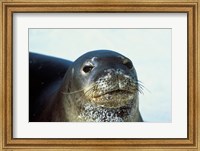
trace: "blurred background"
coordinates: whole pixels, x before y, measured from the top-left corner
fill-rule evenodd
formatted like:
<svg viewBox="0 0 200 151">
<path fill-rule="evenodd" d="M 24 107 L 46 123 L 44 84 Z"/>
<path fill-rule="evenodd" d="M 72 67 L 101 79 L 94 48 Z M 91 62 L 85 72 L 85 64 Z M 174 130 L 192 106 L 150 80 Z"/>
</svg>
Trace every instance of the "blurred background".
<svg viewBox="0 0 200 151">
<path fill-rule="evenodd" d="M 144 87 L 143 94 L 139 94 L 140 102 L 140 111 L 145 122 L 152 122 L 156 123 L 165 122 L 172 122 L 172 118 L 171 79 L 171 64 L 172 31 L 171 29 L 146 29 L 113 29 L 115 28 L 109 29 L 68 29 L 57 29 L 29 29 L 29 51 L 38 53 L 62 58 L 73 61 L 83 54 L 87 52 L 92 50 L 105 49 L 112 50 L 118 52 L 132 60 L 133 64 L 137 71 L 138 79 L 142 82 Z"/>
</svg>

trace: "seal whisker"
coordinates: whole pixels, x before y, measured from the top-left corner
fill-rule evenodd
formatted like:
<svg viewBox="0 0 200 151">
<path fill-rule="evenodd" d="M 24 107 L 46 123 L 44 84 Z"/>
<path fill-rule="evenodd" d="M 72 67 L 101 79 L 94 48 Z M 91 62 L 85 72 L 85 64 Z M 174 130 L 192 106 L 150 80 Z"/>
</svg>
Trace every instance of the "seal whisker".
<svg viewBox="0 0 200 151">
<path fill-rule="evenodd" d="M 144 89 L 150 93 L 152 92 L 144 86 L 143 82 L 142 82 L 138 80 L 138 85 L 140 86 L 140 90 L 141 88 L 143 92 Z"/>
<path fill-rule="evenodd" d="M 63 94 L 67 95 L 74 94 L 79 92 L 84 91 L 84 89 L 80 89 L 82 90 L 79 90 L 67 93 L 68 92 L 60 92 Z"/>
<path fill-rule="evenodd" d="M 85 90 L 84 93 L 85 96 L 94 98 L 95 94 L 95 90 L 97 87 L 97 85 L 93 84 L 93 85 Z"/>
<path fill-rule="evenodd" d="M 138 87 L 137 85 L 137 91 L 142 94 L 144 94 L 143 90 L 143 86 L 141 84 L 137 83 Z"/>
<path fill-rule="evenodd" d="M 93 84 L 93 85 L 91 85 L 90 87 L 86 89 L 86 88 L 81 89 L 76 91 L 73 91 L 68 93 L 68 92 L 61 92 L 62 94 L 69 95 L 71 94 L 79 93 L 79 92 L 85 91 L 85 92 L 89 91 L 91 89 L 96 85 Z M 88 90 L 87 90 L 88 89 Z"/>
</svg>

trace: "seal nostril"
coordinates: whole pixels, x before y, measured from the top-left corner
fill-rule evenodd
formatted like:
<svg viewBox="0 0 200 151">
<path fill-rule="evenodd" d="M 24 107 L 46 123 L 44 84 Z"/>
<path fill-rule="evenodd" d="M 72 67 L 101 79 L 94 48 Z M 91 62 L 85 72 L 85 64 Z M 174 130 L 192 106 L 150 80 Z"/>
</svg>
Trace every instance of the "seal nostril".
<svg viewBox="0 0 200 151">
<path fill-rule="evenodd" d="M 133 67 L 133 65 L 131 61 L 127 59 L 126 58 L 123 62 L 123 64 L 129 68 L 130 69 L 134 68 Z"/>
<path fill-rule="evenodd" d="M 90 65 L 85 66 L 83 67 L 83 71 L 86 73 L 89 73 L 94 67 Z"/>
</svg>

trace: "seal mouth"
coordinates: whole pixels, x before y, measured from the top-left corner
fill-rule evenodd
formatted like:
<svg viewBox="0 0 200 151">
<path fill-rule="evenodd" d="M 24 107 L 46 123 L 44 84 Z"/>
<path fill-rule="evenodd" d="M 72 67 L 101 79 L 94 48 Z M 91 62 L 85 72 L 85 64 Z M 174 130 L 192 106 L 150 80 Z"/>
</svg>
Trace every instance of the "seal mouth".
<svg viewBox="0 0 200 151">
<path fill-rule="evenodd" d="M 117 90 L 112 90 L 105 92 L 101 94 L 96 95 L 91 97 L 90 100 L 93 102 L 95 102 L 95 104 L 103 107 L 113 108 L 117 108 L 125 105 L 129 103 L 136 95 L 136 93 L 131 92 L 131 91 L 119 89 L 115 89 Z"/>
<path fill-rule="evenodd" d="M 127 90 L 118 89 L 116 90 L 112 90 L 99 95 L 93 96 L 93 98 L 99 98 L 103 96 L 110 95 L 118 95 L 121 94 L 119 95 L 124 94 L 122 95 L 129 94 L 130 95 L 134 93 Z"/>
</svg>

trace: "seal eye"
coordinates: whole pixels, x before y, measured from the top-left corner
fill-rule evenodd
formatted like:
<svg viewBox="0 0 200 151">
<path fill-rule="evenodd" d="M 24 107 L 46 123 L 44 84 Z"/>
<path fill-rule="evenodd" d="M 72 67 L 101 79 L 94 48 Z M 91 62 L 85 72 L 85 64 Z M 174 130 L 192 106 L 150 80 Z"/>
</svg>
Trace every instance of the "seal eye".
<svg viewBox="0 0 200 151">
<path fill-rule="evenodd" d="M 83 71 L 86 73 L 90 72 L 94 67 L 91 65 L 87 65 L 83 67 Z"/>
<path fill-rule="evenodd" d="M 131 61 L 127 59 L 126 58 L 123 62 L 123 64 L 129 68 L 130 69 L 134 68 L 133 67 L 133 65 Z"/>
</svg>

